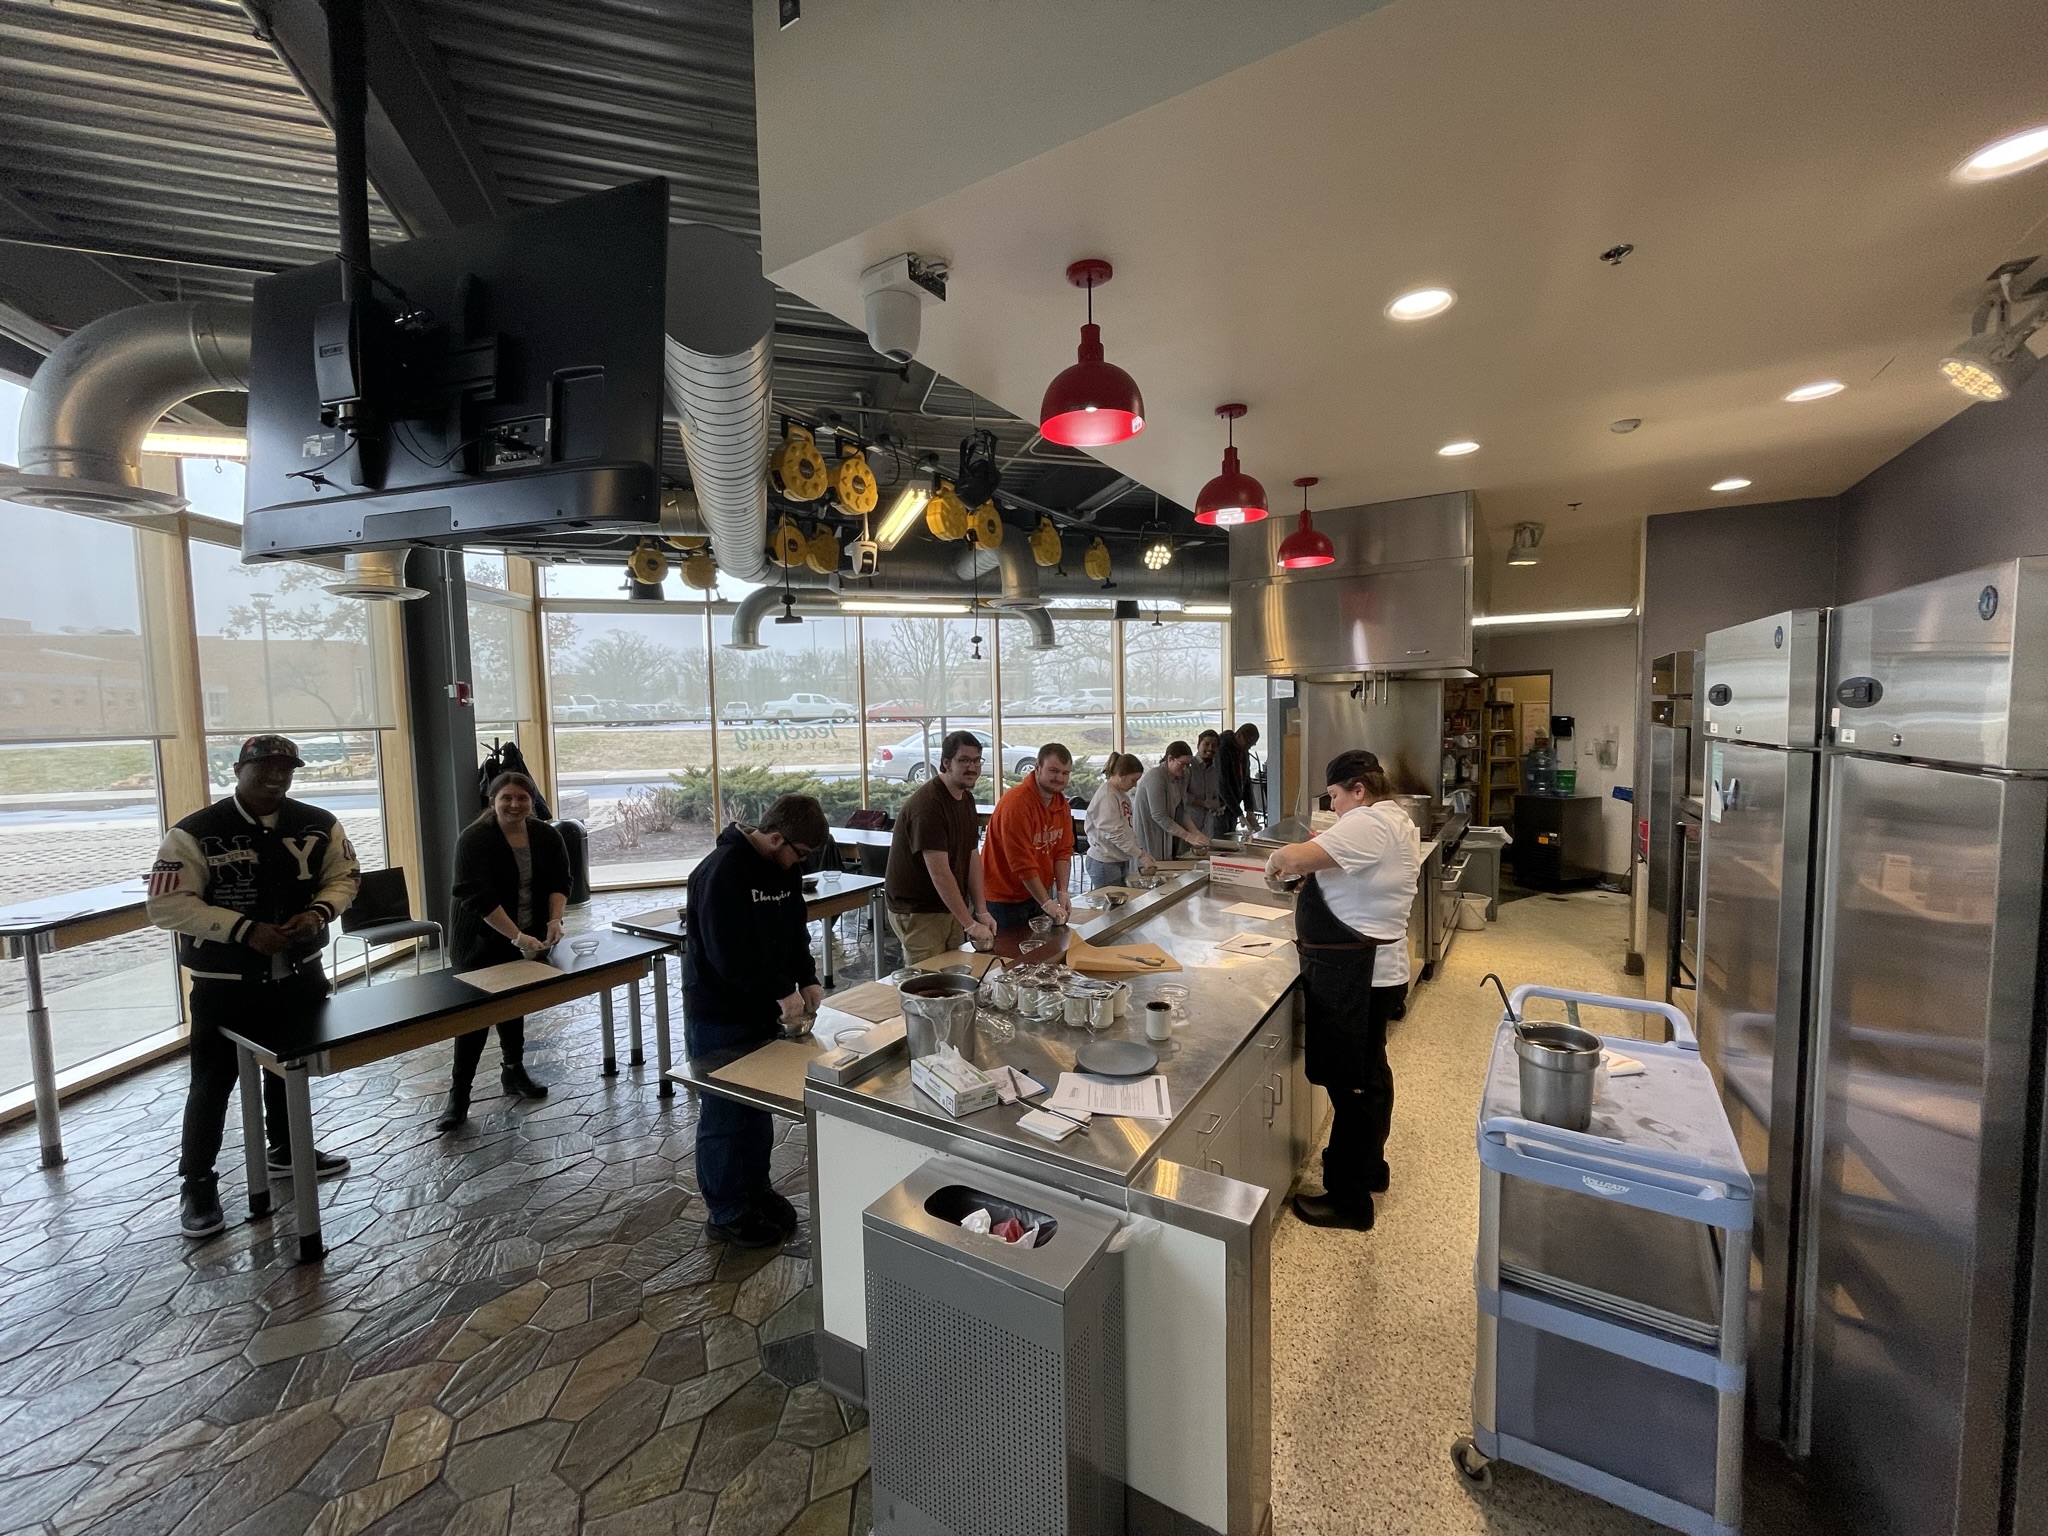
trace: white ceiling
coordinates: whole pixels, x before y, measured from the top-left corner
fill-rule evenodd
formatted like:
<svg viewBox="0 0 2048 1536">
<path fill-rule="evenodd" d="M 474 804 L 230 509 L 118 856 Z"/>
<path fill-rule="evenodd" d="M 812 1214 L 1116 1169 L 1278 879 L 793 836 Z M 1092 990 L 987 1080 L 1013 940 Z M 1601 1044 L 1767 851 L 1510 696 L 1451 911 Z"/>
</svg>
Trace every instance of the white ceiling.
<svg viewBox="0 0 2048 1536">
<path fill-rule="evenodd" d="M 1096 299 L 1109 356 L 1135 374 L 1147 398 L 1147 432 L 1100 457 L 1185 505 L 1217 467 L 1224 436 L 1211 408 L 1233 398 L 1252 407 L 1237 436 L 1246 466 L 1285 507 L 1295 475 L 1318 474 L 1317 505 L 1334 506 L 1474 487 L 1495 529 L 1525 518 L 1621 536 L 1644 514 L 1836 492 L 1951 415 L 1961 403 L 1932 365 L 1965 328 L 1980 278 L 2007 256 L 2048 250 L 2048 168 L 1983 186 L 1953 185 L 1948 170 L 1979 143 L 2048 116 L 2048 35 L 2037 0 L 1726 0 L 1399 0 L 1393 5 L 1216 78 L 772 272 L 775 281 L 859 324 L 859 269 L 905 248 L 953 262 L 949 302 L 926 309 L 920 360 L 1032 420 L 1046 382 L 1073 357 L 1082 303 L 1060 274 L 1076 256 L 1108 256 L 1118 276 Z M 1381 311 L 1394 294 L 1424 283 L 1454 287 L 1461 301 L 1440 319 L 1397 327 Z M 1851 386 L 1834 399 L 1793 407 L 1782 393 L 1823 376 Z M 905 90 L 894 133 L 943 134 Z M 1738 496 L 1714 497 L 1707 484 L 1732 473 L 1755 482 Z M 1446 461 L 1435 447 L 1468 436 L 1482 452 Z M 1616 268 L 1596 256 L 1621 241 L 1636 251 Z M 1620 417 L 1643 418 L 1627 437 L 1607 430 Z"/>
</svg>

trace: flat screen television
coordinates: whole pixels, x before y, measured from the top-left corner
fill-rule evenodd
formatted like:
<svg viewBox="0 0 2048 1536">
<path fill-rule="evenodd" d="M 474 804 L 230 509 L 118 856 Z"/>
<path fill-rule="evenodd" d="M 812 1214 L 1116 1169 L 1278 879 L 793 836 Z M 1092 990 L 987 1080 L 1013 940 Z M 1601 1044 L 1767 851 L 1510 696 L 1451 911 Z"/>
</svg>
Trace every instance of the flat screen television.
<svg viewBox="0 0 2048 1536">
<path fill-rule="evenodd" d="M 668 197 L 666 181 L 652 179 L 375 252 L 369 300 L 343 305 L 340 262 L 331 261 L 261 279 L 255 284 L 243 553 L 248 559 L 424 544 L 457 546 L 588 528 L 628 529 L 658 524 Z"/>
</svg>

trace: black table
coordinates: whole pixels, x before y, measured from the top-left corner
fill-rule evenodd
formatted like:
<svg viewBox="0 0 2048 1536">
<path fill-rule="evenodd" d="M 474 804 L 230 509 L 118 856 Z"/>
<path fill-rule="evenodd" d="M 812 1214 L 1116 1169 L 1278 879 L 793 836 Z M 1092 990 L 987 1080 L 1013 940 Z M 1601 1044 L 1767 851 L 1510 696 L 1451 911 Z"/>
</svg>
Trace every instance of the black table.
<svg viewBox="0 0 2048 1536">
<path fill-rule="evenodd" d="M 300 1260 L 307 1263 L 323 1257 L 309 1080 L 371 1063 L 596 993 L 602 994 L 608 1019 L 610 990 L 621 985 L 636 986 L 665 947 L 660 941 L 608 932 L 588 955 L 575 953 L 569 940 L 558 945 L 549 962 L 565 974 L 494 994 L 459 980 L 453 971 L 438 971 L 338 993 L 294 1020 L 254 1019 L 223 1031 L 238 1047 L 251 1218 L 269 1215 L 270 1201 L 259 1071 L 272 1071 L 283 1078 L 286 1089 Z"/>
<path fill-rule="evenodd" d="M 51 1168 L 64 1162 L 50 1018 L 44 995 L 40 955 L 135 931 L 148 925 L 145 883 L 139 879 L 0 907 L 0 955 L 24 960 L 28 990 L 27 1029 L 42 1166 Z"/>
</svg>

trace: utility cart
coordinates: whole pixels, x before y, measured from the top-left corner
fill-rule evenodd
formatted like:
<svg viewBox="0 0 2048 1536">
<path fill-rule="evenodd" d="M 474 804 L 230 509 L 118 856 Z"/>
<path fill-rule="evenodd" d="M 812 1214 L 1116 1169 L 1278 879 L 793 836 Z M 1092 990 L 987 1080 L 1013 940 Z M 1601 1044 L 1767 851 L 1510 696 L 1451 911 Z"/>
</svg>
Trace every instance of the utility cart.
<svg viewBox="0 0 2048 1536">
<path fill-rule="evenodd" d="M 1525 985 L 1513 991 L 1494 1049 L 1479 1115 L 1480 1218 L 1475 1270 L 1478 1332 L 1471 1433 L 1451 1449 L 1458 1472 L 1476 1487 L 1491 1486 L 1491 1461 L 1510 1461 L 1694 1536 L 1737 1536 L 1740 1518 L 1752 1185 L 1688 1021 L 1670 1004 Z M 1642 1064 L 1642 1074 L 1606 1077 L 1584 1132 L 1539 1123 L 1523 1116 L 1513 1029 L 1530 999 L 1560 1000 L 1575 1025 L 1585 1006 L 1659 1015 L 1670 1025 L 1671 1043 L 1602 1036 L 1602 1046 Z"/>
</svg>

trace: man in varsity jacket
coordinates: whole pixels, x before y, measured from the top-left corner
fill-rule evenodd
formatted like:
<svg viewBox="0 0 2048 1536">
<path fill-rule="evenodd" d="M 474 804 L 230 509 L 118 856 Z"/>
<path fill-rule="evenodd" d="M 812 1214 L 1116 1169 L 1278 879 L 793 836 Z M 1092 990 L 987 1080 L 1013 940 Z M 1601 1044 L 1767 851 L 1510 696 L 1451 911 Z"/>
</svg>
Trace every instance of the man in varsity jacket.
<svg viewBox="0 0 2048 1536">
<path fill-rule="evenodd" d="M 238 1019 L 285 1017 L 325 998 L 330 990 L 321 961 L 329 925 L 356 895 L 360 870 L 353 850 L 333 813 L 288 797 L 295 769 L 304 765 L 293 741 L 269 733 L 246 739 L 235 762 L 236 793 L 182 820 L 166 834 L 148 880 L 148 917 L 158 927 L 178 934 L 179 960 L 191 976 L 191 1081 L 184 1113 L 180 1166 L 182 1231 L 189 1237 L 205 1238 L 224 1228 L 215 1172 L 229 1097 L 238 1080 L 237 1052 L 221 1027 Z M 273 1177 L 290 1173 L 289 1133 L 283 1082 L 275 1074 L 264 1073 L 269 1167 Z M 322 1152 L 317 1155 L 317 1176 L 324 1180 L 347 1171 L 348 1159 Z"/>
</svg>

